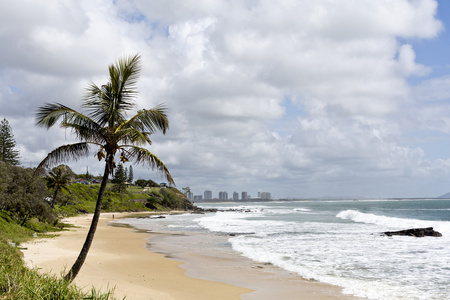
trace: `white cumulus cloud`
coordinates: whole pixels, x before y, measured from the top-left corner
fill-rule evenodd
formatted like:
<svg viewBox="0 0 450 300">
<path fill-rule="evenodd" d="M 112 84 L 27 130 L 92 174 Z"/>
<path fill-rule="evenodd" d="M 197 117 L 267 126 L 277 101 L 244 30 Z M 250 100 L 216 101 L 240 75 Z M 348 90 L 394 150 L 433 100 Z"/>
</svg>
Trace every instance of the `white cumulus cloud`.
<svg viewBox="0 0 450 300">
<path fill-rule="evenodd" d="M 436 18 L 437 4 L 436 0 L 357 0 L 209 1 L 82 0 L 77 2 L 57 0 L 42 4 L 29 0 L 6 3 L 0 12 L 0 94 L 1 116 L 10 119 L 24 161 L 34 165 L 56 146 L 73 140 L 69 133 L 57 129 L 47 132 L 34 126 L 34 112 L 43 103 L 57 101 L 78 109 L 83 90 L 90 81 L 100 84 L 106 79 L 108 65 L 124 55 L 141 54 L 143 61 L 138 108 L 149 108 L 162 103 L 167 106 L 171 127 L 166 136 L 156 135 L 151 150 L 167 164 L 179 187 L 190 186 L 196 195 L 206 190 L 248 191 L 254 197 L 259 190 L 271 192 L 276 197 L 302 197 L 328 195 L 390 196 L 433 195 L 435 184 L 421 191 L 417 182 L 435 182 L 439 176 L 448 181 L 448 156 L 429 159 L 426 151 L 406 138 L 409 133 L 422 130 L 450 132 L 450 121 L 440 110 L 450 111 L 444 100 L 448 99 L 447 78 L 426 78 L 433 69 L 417 61 L 413 43 L 438 37 L 444 28 L 442 22 Z M 91 173 L 101 173 L 101 165 L 90 159 L 72 163 L 76 172 L 84 172 L 87 164 Z M 136 168 L 135 177 L 157 178 L 149 169 Z M 420 82 L 413 87 L 411 77 Z"/>
</svg>

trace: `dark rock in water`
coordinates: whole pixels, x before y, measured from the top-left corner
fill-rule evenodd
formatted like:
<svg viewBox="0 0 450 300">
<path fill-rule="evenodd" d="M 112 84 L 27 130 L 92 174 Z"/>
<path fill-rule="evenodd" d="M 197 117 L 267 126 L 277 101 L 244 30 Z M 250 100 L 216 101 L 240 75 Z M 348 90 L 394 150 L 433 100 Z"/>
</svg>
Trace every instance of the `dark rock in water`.
<svg viewBox="0 0 450 300">
<path fill-rule="evenodd" d="M 399 231 L 387 232 L 383 232 L 384 235 L 390 236 L 397 235 L 404 236 L 423 237 L 428 236 L 441 237 L 442 235 L 441 233 L 433 230 L 433 227 L 429 227 L 427 228 L 419 228 L 403 230 Z"/>
<path fill-rule="evenodd" d="M 211 212 L 216 212 L 219 210 L 215 209 L 211 209 L 213 208 L 208 209 L 204 209 L 199 207 L 194 207 L 193 209 L 193 213 L 202 214 L 202 213 Z"/>
</svg>

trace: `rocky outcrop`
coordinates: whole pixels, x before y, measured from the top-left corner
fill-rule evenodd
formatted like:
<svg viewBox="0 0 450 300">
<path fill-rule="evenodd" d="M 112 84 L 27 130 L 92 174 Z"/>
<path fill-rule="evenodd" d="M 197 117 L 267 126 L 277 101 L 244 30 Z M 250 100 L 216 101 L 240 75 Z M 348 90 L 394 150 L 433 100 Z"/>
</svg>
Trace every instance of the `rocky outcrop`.
<svg viewBox="0 0 450 300">
<path fill-rule="evenodd" d="M 442 235 L 441 233 L 434 230 L 432 226 L 427 228 L 420 228 L 410 229 L 398 231 L 387 232 L 383 232 L 384 235 L 390 236 L 397 235 L 404 236 L 423 237 L 428 236 L 441 237 Z"/>
</svg>

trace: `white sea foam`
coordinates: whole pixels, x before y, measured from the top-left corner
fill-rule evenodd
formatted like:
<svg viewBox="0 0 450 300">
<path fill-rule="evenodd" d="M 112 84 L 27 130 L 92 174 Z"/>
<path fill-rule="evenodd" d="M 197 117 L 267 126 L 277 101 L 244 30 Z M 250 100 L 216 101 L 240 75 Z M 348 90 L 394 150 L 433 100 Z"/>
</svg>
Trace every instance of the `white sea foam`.
<svg viewBox="0 0 450 300">
<path fill-rule="evenodd" d="M 326 242 L 317 240 L 310 237 L 310 241 L 293 237 L 287 236 L 267 239 L 262 239 L 254 237 L 241 236 L 230 239 L 233 249 L 254 260 L 260 262 L 268 262 L 279 267 L 298 274 L 302 277 L 344 287 L 344 292 L 350 294 L 371 299 L 425 299 L 426 294 L 410 286 L 406 292 L 402 286 L 392 285 L 388 282 L 369 280 L 364 275 L 367 269 L 372 267 L 367 265 L 369 263 L 364 257 L 356 261 L 357 257 L 353 257 L 348 249 L 342 248 L 336 239 L 332 239 L 331 236 L 323 236 L 322 239 L 330 238 L 330 241 Z M 373 244 L 363 248 L 361 252 L 369 252 Z M 345 240 L 346 243 L 351 244 L 350 240 Z M 316 247 L 321 247 L 323 251 L 318 250 Z M 306 247 L 300 246 L 306 243 Z M 331 250 L 335 248 L 335 253 Z"/>
<path fill-rule="evenodd" d="M 228 239 L 232 249 L 258 262 L 267 262 L 307 278 L 344 287 L 344 292 L 369 299 L 415 300 L 450 299 L 447 291 L 448 281 L 450 277 L 450 226 L 447 202 L 432 202 L 390 200 L 386 201 L 376 201 L 348 201 L 272 203 L 264 204 L 258 203 L 227 208 L 240 210 L 234 211 L 225 211 L 197 216 L 175 216 L 157 220 L 139 220 L 139 222 L 148 222 L 147 227 L 159 229 L 164 226 L 170 230 L 202 230 L 220 234 L 237 233 Z M 416 227 L 432 227 L 443 234 L 443 238 L 423 238 L 399 237 L 391 238 L 378 234 L 383 231 L 406 229 Z M 435 221 L 436 212 L 440 212 L 444 221 Z M 361 211 L 377 211 L 377 213 L 366 213 Z M 389 212 L 390 216 L 383 215 L 383 211 Z M 414 219 L 418 216 L 427 220 Z M 217 205 L 221 210 L 225 205 Z"/>
<path fill-rule="evenodd" d="M 285 230 L 293 230 L 291 226 L 299 226 L 295 223 L 291 222 L 268 220 L 262 220 L 258 221 L 252 220 L 248 220 L 248 217 L 261 217 L 265 214 L 262 212 L 245 213 L 239 212 L 217 212 L 216 214 L 195 219 L 194 222 L 213 232 L 244 234 L 254 234 L 259 236 L 263 236 L 278 233 L 282 227 Z"/>
<path fill-rule="evenodd" d="M 442 299 L 442 292 L 437 292 L 434 296 L 430 296 L 430 291 L 418 288 L 423 280 L 439 280 L 436 278 L 448 278 L 449 270 L 440 269 L 442 256 L 438 253 L 443 253 L 449 244 L 446 240 L 423 239 L 419 242 L 409 239 L 401 239 L 394 243 L 389 239 L 375 234 L 384 230 L 431 226 L 443 233 L 447 233 L 450 222 L 416 220 L 363 213 L 357 210 L 347 210 L 339 212 L 336 217 L 340 219 L 353 221 L 362 224 L 356 227 L 353 223 L 303 222 L 279 221 L 264 219 L 267 217 L 285 214 L 291 216 L 293 212 L 315 212 L 311 208 L 274 207 L 248 213 L 226 212 L 196 220 L 202 226 L 216 232 L 239 232 L 243 235 L 230 238 L 232 248 L 255 261 L 266 262 L 298 274 L 306 278 L 344 287 L 344 292 L 369 299 Z"/>
<path fill-rule="evenodd" d="M 222 205 L 218 207 L 213 205 L 203 204 L 198 206 L 201 208 L 206 209 L 218 209 L 222 211 L 257 211 L 262 210 L 266 208 L 270 208 L 270 207 L 262 205 L 252 205 L 254 206 L 246 205 L 235 205 L 237 206 L 229 205 Z"/>
<path fill-rule="evenodd" d="M 435 221 L 412 219 L 400 218 L 384 216 L 360 212 L 356 210 L 346 210 L 338 213 L 336 217 L 347 220 L 351 220 L 356 222 L 379 225 L 390 228 L 406 229 L 413 228 L 420 228 L 433 227 L 436 231 L 440 231 L 444 235 L 450 235 L 450 222 L 446 221 Z"/>
<path fill-rule="evenodd" d="M 311 212 L 311 209 L 305 208 L 294 208 L 293 211 L 298 212 Z"/>
<path fill-rule="evenodd" d="M 166 227 L 171 228 L 177 228 L 190 229 L 194 229 L 201 228 L 201 226 L 195 225 L 175 225 L 171 224 Z"/>
</svg>

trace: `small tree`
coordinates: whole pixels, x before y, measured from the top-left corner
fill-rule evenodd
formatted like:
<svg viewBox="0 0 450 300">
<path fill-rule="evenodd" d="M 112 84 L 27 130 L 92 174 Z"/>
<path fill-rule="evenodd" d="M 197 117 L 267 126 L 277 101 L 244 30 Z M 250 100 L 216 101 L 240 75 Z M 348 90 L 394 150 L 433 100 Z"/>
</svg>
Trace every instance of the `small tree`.
<svg viewBox="0 0 450 300">
<path fill-rule="evenodd" d="M 126 190 L 126 185 L 127 177 L 126 172 L 123 166 L 123 164 L 119 164 L 115 172 L 115 173 L 111 182 L 114 184 L 113 187 L 113 191 L 124 193 Z"/>
<path fill-rule="evenodd" d="M 85 174 L 83 174 L 83 179 L 85 179 L 87 181 L 93 181 L 91 180 L 95 177 L 91 174 L 90 174 L 88 170 L 87 170 Z"/>
<path fill-rule="evenodd" d="M 141 188 L 145 188 L 147 184 L 147 180 L 143 179 L 139 179 L 137 180 L 136 180 L 135 184 L 141 187 Z"/>
<path fill-rule="evenodd" d="M 133 168 L 131 165 L 129 169 L 128 177 L 127 181 L 131 184 L 133 183 L 134 176 L 133 172 Z"/>
<path fill-rule="evenodd" d="M 13 135 L 12 130 L 6 118 L 4 118 L 0 123 L 0 160 L 12 165 L 19 165 L 19 151 L 15 149 L 16 143 Z"/>
<path fill-rule="evenodd" d="M 71 169 L 64 165 L 59 165 L 49 172 L 48 176 L 44 178 L 46 185 L 49 190 L 53 190 L 53 195 L 51 203 L 52 208 L 56 203 L 57 195 L 59 191 L 64 190 L 70 192 L 68 186 L 70 183 L 72 174 L 68 171 Z"/>
</svg>

